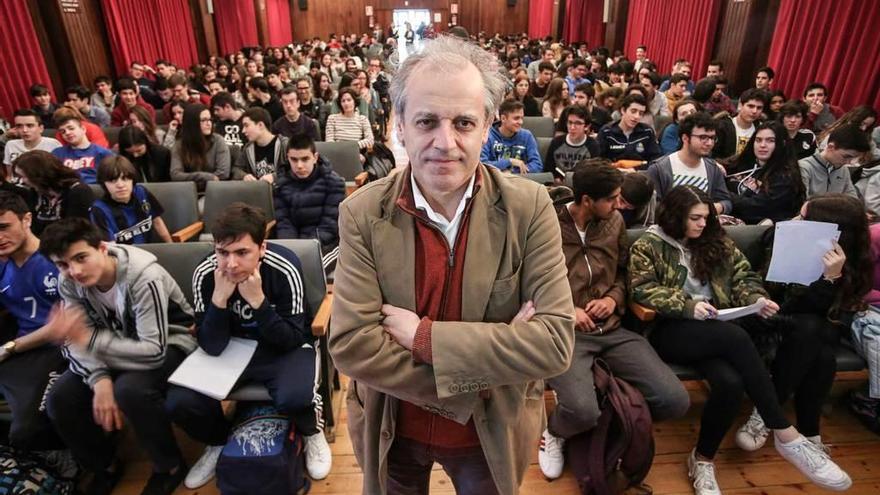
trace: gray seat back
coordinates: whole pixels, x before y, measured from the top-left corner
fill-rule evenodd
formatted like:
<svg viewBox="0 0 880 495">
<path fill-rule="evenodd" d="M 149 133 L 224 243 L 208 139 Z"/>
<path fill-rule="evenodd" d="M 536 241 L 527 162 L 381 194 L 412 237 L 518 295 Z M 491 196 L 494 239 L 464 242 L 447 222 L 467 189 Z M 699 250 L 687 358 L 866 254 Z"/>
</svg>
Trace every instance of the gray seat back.
<svg viewBox="0 0 880 495">
<path fill-rule="evenodd" d="M 282 246 L 294 252 L 300 260 L 302 267 L 302 275 L 305 286 L 305 292 L 310 320 L 315 316 L 327 291 L 325 275 L 322 263 L 320 242 L 316 239 L 272 239 L 270 243 Z"/>
<path fill-rule="evenodd" d="M 764 247 L 761 241 L 764 234 L 769 227 L 765 226 L 751 225 L 741 225 L 737 226 L 726 226 L 724 228 L 728 235 L 734 242 L 739 250 L 744 254 L 750 263 L 753 270 L 757 271 L 761 269 L 766 257 Z M 643 228 L 627 229 L 627 241 L 630 246 L 646 231 Z"/>
<path fill-rule="evenodd" d="M 536 138 L 543 137 L 552 138 L 554 134 L 554 126 L 553 119 L 548 117 L 524 117 L 523 120 L 522 128 L 531 131 Z"/>
<path fill-rule="evenodd" d="M 112 126 L 114 127 L 107 127 L 102 129 L 108 141 L 111 148 L 117 144 L 120 131 L 121 131 L 122 127 Z"/>
<path fill-rule="evenodd" d="M 553 138 L 551 137 L 537 137 L 536 139 L 538 146 L 539 156 L 543 164 L 546 161 L 547 153 Z"/>
<path fill-rule="evenodd" d="M 365 170 L 360 161 L 358 144 L 355 142 L 352 141 L 348 142 L 315 142 L 317 152 L 327 160 L 334 171 L 347 181 L 353 181 L 356 176 Z"/>
<path fill-rule="evenodd" d="M 178 284 L 189 302 L 193 304 L 193 294 L 192 279 L 195 268 L 213 249 L 212 243 L 206 242 L 190 242 L 186 243 L 167 243 L 145 244 L 138 246 L 156 256 L 160 265 L 165 268 Z"/>
<path fill-rule="evenodd" d="M 264 181 L 209 181 L 206 185 L 203 220 L 205 224 L 204 233 L 210 233 L 212 223 L 229 204 L 236 202 L 242 202 L 262 209 L 268 218 L 274 218 L 274 208 L 272 186 Z"/>
<path fill-rule="evenodd" d="M 197 187 L 194 182 L 164 182 L 162 183 L 143 183 L 144 187 L 155 197 L 164 209 L 162 218 L 171 234 L 199 220 Z"/>
<path fill-rule="evenodd" d="M 554 177 L 552 173 L 548 172 L 541 172 L 539 173 L 531 173 L 523 174 L 522 176 L 535 182 L 542 184 L 553 183 L 554 181 Z"/>
</svg>

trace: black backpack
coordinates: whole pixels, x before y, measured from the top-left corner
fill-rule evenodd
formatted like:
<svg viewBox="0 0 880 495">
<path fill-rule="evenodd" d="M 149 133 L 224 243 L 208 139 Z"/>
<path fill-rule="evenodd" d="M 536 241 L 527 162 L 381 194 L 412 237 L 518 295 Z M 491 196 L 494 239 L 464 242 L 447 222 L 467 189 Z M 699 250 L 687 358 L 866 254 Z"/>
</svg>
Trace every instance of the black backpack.
<svg viewBox="0 0 880 495">
<path fill-rule="evenodd" d="M 631 487 L 639 486 L 645 493 L 651 493 L 650 487 L 642 484 L 651 467 L 654 455 L 654 444 L 652 422 L 649 408 L 642 395 L 637 389 L 621 379 L 614 377 L 608 365 L 602 359 L 596 359 L 593 368 L 594 380 L 601 413 L 596 427 L 587 432 L 570 438 L 566 443 L 567 455 L 583 495 L 608 495 L 621 493 Z"/>
<path fill-rule="evenodd" d="M 63 478 L 39 456 L 28 452 L 16 450 L 8 446 L 0 445 L 0 494 L 9 495 L 70 495 L 75 494 L 76 480 Z"/>
</svg>

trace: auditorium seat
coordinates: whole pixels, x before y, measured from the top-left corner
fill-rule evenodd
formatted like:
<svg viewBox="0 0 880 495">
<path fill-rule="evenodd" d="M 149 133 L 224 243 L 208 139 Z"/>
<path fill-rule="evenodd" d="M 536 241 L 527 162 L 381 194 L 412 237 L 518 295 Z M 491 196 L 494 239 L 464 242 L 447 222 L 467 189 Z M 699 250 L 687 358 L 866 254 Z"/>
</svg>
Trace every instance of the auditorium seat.
<svg viewBox="0 0 880 495">
<path fill-rule="evenodd" d="M 523 120 L 522 128 L 531 131 L 535 138 L 543 137 L 552 138 L 554 134 L 554 123 L 552 118 L 546 117 L 524 117 Z"/>
<path fill-rule="evenodd" d="M 549 147 L 553 138 L 551 137 L 536 137 L 538 148 L 539 155 L 542 163 L 545 161 Z"/>
<path fill-rule="evenodd" d="M 543 185 L 550 183 L 551 185 L 554 181 L 554 177 L 552 173 L 548 172 L 539 172 L 537 173 L 530 173 L 522 174 L 522 178 L 523 177 Z"/>
<path fill-rule="evenodd" d="M 363 166 L 360 161 L 360 155 L 357 143 L 353 141 L 342 141 L 340 142 L 315 142 L 316 148 L 319 155 L 324 157 L 329 163 L 332 169 L 338 174 L 347 182 L 353 182 L 356 176 L 364 171 Z"/>
<path fill-rule="evenodd" d="M 162 183 L 143 183 L 144 187 L 155 196 L 164 209 L 162 218 L 171 234 L 173 242 L 186 242 L 197 238 L 198 234 L 203 230 L 203 224 L 200 220 L 198 209 L 198 197 L 195 182 L 164 182 Z"/>
<path fill-rule="evenodd" d="M 200 240 L 209 241 L 213 239 L 211 232 L 211 225 L 223 209 L 230 204 L 236 202 L 241 202 L 261 208 L 269 218 L 274 218 L 274 208 L 272 186 L 267 182 L 260 180 L 256 181 L 207 181 L 205 192 L 203 220 L 204 226 L 203 232 L 200 236 Z M 274 226 L 275 220 L 271 220 L 269 230 Z"/>
<path fill-rule="evenodd" d="M 111 148 L 118 144 L 118 140 L 119 134 L 122 128 L 123 127 L 110 126 L 112 127 L 106 127 L 102 129 L 108 141 Z"/>
</svg>

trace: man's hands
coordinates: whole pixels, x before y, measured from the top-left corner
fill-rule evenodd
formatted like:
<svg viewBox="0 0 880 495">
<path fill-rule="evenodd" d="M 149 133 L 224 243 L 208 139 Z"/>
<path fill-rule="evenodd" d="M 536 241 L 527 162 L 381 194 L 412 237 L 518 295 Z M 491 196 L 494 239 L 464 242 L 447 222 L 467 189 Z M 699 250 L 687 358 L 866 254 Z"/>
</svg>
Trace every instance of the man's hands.
<svg viewBox="0 0 880 495">
<path fill-rule="evenodd" d="M 100 425 L 106 432 L 111 432 L 115 430 L 121 430 L 123 426 L 123 416 L 116 403 L 113 388 L 113 382 L 109 377 L 105 377 L 96 382 L 93 388 L 93 418 L 96 424 Z"/>
<path fill-rule="evenodd" d="M 616 307 L 616 303 L 613 298 L 607 296 L 599 299 L 594 299 L 589 302 L 588 303 L 585 308 L 586 313 L 593 319 L 598 320 L 603 320 L 611 316 Z"/>
<path fill-rule="evenodd" d="M 597 330 L 597 326 L 587 312 L 583 309 L 575 307 L 575 328 L 583 332 L 591 333 Z"/>
<path fill-rule="evenodd" d="M 823 255 L 823 263 L 824 267 L 823 274 L 824 278 L 831 280 L 835 280 L 841 276 L 846 259 L 846 255 L 842 248 L 837 241 L 832 241 L 832 249 L 827 252 Z"/>
<path fill-rule="evenodd" d="M 251 307 L 255 309 L 260 307 L 262 305 L 265 298 L 262 288 L 262 281 L 260 273 L 261 263 L 258 264 L 254 272 L 243 281 L 238 284 L 238 289 L 240 294 Z"/>
<path fill-rule="evenodd" d="M 48 329 L 48 333 L 50 340 L 59 343 L 67 342 L 78 347 L 86 347 L 91 339 L 92 335 L 92 331 L 87 327 L 85 316 L 79 308 L 69 307 L 65 307 L 60 304 L 56 304 L 52 309 L 45 327 Z"/>
<path fill-rule="evenodd" d="M 510 165 L 511 171 L 516 173 L 523 174 L 528 173 L 528 168 L 524 161 L 516 158 L 510 158 L 511 167 Z"/>
<path fill-rule="evenodd" d="M 226 307 L 228 300 L 236 289 L 237 284 L 233 281 L 221 270 L 218 267 L 214 272 L 214 289 L 211 300 L 213 305 L 223 310 Z"/>
</svg>

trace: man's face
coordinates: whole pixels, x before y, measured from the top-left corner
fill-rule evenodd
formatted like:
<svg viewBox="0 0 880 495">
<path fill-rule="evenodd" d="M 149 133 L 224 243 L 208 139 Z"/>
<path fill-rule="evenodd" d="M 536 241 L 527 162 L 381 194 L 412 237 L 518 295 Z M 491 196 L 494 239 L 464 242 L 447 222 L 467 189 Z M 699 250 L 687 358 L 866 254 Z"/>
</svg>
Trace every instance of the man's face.
<svg viewBox="0 0 880 495">
<path fill-rule="evenodd" d="M 173 98 L 176 100 L 185 102 L 189 100 L 189 96 L 188 91 L 185 85 L 178 85 L 173 87 L 172 86 Z"/>
<path fill-rule="evenodd" d="M 723 75 L 719 65 L 709 65 L 707 69 L 706 77 L 715 77 Z"/>
<path fill-rule="evenodd" d="M 86 135 L 85 130 L 80 121 L 72 119 L 65 122 L 58 128 L 65 141 L 75 146 L 82 144 Z"/>
<path fill-rule="evenodd" d="M 552 62 L 555 56 L 555 52 L 551 49 L 549 49 L 544 51 L 542 60 L 545 62 Z"/>
<path fill-rule="evenodd" d="M 88 99 L 81 100 L 75 92 L 70 94 L 66 95 L 66 99 L 65 104 L 69 107 L 78 110 L 83 111 L 88 109 Z"/>
<path fill-rule="evenodd" d="M 111 87 L 109 83 L 103 81 L 96 83 L 96 88 L 97 92 L 102 93 L 109 92 L 111 91 Z"/>
<path fill-rule="evenodd" d="M 297 177 L 303 179 L 308 178 L 313 172 L 317 159 L 317 154 L 308 149 L 288 149 L 287 154 L 288 162 L 291 168 L 291 172 Z"/>
<path fill-rule="evenodd" d="M 244 281 L 255 272 L 266 250 L 266 243 L 259 244 L 255 243 L 249 234 L 244 234 L 232 241 L 222 242 L 215 242 L 214 250 L 217 256 L 219 270 L 234 283 L 239 283 Z"/>
<path fill-rule="evenodd" d="M 709 156 L 714 146 L 716 138 L 716 130 L 707 130 L 699 127 L 695 127 L 690 136 L 686 135 L 682 136 L 683 145 L 687 147 L 689 152 L 693 155 L 701 157 L 705 157 Z"/>
<path fill-rule="evenodd" d="M 670 89 L 672 94 L 677 97 L 683 97 L 687 87 L 687 81 L 678 81 L 680 82 L 670 85 Z"/>
<path fill-rule="evenodd" d="M 583 108 L 587 108 L 590 103 L 590 98 L 585 92 L 576 90 L 574 93 L 573 104 Z"/>
<path fill-rule="evenodd" d="M 282 95 L 281 101 L 285 115 L 292 118 L 297 116 L 299 111 L 299 100 L 297 95 L 294 91 L 294 93 L 286 94 Z"/>
<path fill-rule="evenodd" d="M 33 99 L 36 105 L 44 108 L 49 106 L 51 102 L 51 95 L 47 93 L 36 96 Z"/>
<path fill-rule="evenodd" d="M 803 122 L 803 116 L 799 113 L 795 114 L 789 115 L 784 115 L 782 119 L 783 124 L 786 129 L 791 132 L 795 132 L 800 129 Z"/>
<path fill-rule="evenodd" d="M 125 89 L 119 92 L 122 103 L 127 107 L 130 108 L 137 104 L 137 94 L 135 90 L 129 89 Z"/>
<path fill-rule="evenodd" d="M 485 111 L 485 89 L 478 69 L 470 64 L 466 69 L 453 73 L 438 73 L 430 68 L 423 68 L 412 75 L 407 88 L 406 110 L 398 121 L 397 130 L 399 139 L 407 151 L 415 180 L 426 195 L 454 192 L 466 186 L 478 166 L 481 149 L 487 138 L 490 124 Z M 457 88 L 456 92 L 450 92 L 448 88 Z"/>
<path fill-rule="evenodd" d="M 749 100 L 740 104 L 740 108 L 739 115 L 746 124 L 750 124 L 759 118 L 763 110 L 764 105 L 762 100 Z"/>
<path fill-rule="evenodd" d="M 222 83 L 218 81 L 212 81 L 212 82 L 208 84 L 208 86 L 209 94 L 212 96 L 223 91 L 224 89 Z"/>
<path fill-rule="evenodd" d="M 592 211 L 593 215 L 600 220 L 606 220 L 610 218 L 616 210 L 619 202 L 621 188 L 617 187 L 609 196 L 595 200 L 590 199 L 588 196 L 583 196 L 582 201 L 586 202 Z"/>
<path fill-rule="evenodd" d="M 622 81 L 623 75 L 619 73 L 609 72 L 609 78 L 612 84 L 618 84 Z"/>
<path fill-rule="evenodd" d="M 94 248 L 84 241 L 78 241 L 70 245 L 62 256 L 52 256 L 51 259 L 64 277 L 72 280 L 82 287 L 89 288 L 98 284 L 109 262 L 106 243 L 101 243 L 98 248 Z"/>
<path fill-rule="evenodd" d="M 242 132 L 246 137 L 250 141 L 255 141 L 262 133 L 262 129 L 259 125 L 255 123 L 249 118 L 245 116 L 242 120 Z"/>
<path fill-rule="evenodd" d="M 382 71 L 381 70 L 381 65 L 380 61 L 376 60 L 371 60 L 369 63 L 368 69 L 371 74 L 375 75 Z"/>
<path fill-rule="evenodd" d="M 825 104 L 826 95 L 824 89 L 820 88 L 815 88 L 808 91 L 804 99 L 808 104 Z"/>
<path fill-rule="evenodd" d="M 600 63 L 596 60 L 595 59 L 591 61 L 590 72 L 595 73 L 593 74 L 598 74 L 602 72 L 602 67 Z"/>
<path fill-rule="evenodd" d="M 509 113 L 501 115 L 501 128 L 511 134 L 518 132 L 521 128 L 523 122 L 524 112 L 523 108 Z"/>
<path fill-rule="evenodd" d="M 32 143 L 40 138 L 44 128 L 39 119 L 31 116 L 16 116 L 13 121 L 15 129 L 20 137 L 27 143 Z"/>
<path fill-rule="evenodd" d="M 133 79 L 138 80 L 144 76 L 144 69 L 142 65 L 138 64 L 133 64 L 130 68 L 130 74 Z"/>
<path fill-rule="evenodd" d="M 679 70 L 680 73 L 686 76 L 690 79 L 691 73 L 691 67 L 688 65 L 682 65 Z"/>
<path fill-rule="evenodd" d="M 569 114 L 566 124 L 567 124 L 568 134 L 569 141 L 576 143 L 580 142 L 586 135 L 588 128 L 584 119 L 578 116 Z"/>
<path fill-rule="evenodd" d="M 636 55 L 637 59 L 641 60 L 645 58 L 646 54 L 646 51 L 642 48 L 637 48 L 636 51 Z"/>
<path fill-rule="evenodd" d="M 646 106 L 636 103 L 632 103 L 625 109 L 623 109 L 621 120 L 628 129 L 635 128 L 637 124 L 641 121 L 646 111 Z"/>
<path fill-rule="evenodd" d="M 586 64 L 580 64 L 575 67 L 574 72 L 575 78 L 580 79 L 584 78 L 587 72 L 587 68 Z"/>
<path fill-rule="evenodd" d="M 755 87 L 758 89 L 767 89 L 770 84 L 770 78 L 766 72 L 761 71 L 757 73 L 755 81 Z"/>
<path fill-rule="evenodd" d="M 309 101 L 311 96 L 312 89 L 310 84 L 305 81 L 298 81 L 296 84 L 296 90 L 300 101 Z"/>
<path fill-rule="evenodd" d="M 12 211 L 5 211 L 0 217 L 0 259 L 7 258 L 21 248 L 27 240 L 31 222 L 31 214 L 27 213 L 21 218 Z"/>
<path fill-rule="evenodd" d="M 650 78 L 646 77 L 640 77 L 640 84 L 647 90 L 648 94 L 648 98 L 649 100 L 653 99 L 655 92 L 655 88 L 652 83 Z"/>
<path fill-rule="evenodd" d="M 539 79 L 543 85 L 549 84 L 553 77 L 554 73 L 552 70 L 544 70 L 540 72 L 540 74 Z"/>
<path fill-rule="evenodd" d="M 283 84 L 280 78 L 277 74 L 271 74 L 267 77 L 267 81 L 271 87 L 276 88 L 277 88 L 283 85 Z"/>
<path fill-rule="evenodd" d="M 853 150 L 841 148 L 837 148 L 836 143 L 830 142 L 827 146 L 822 155 L 827 161 L 831 163 L 834 168 L 839 168 L 852 162 L 863 155 L 863 153 Z"/>
</svg>

